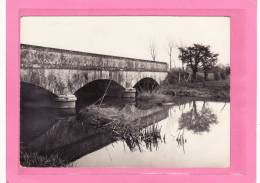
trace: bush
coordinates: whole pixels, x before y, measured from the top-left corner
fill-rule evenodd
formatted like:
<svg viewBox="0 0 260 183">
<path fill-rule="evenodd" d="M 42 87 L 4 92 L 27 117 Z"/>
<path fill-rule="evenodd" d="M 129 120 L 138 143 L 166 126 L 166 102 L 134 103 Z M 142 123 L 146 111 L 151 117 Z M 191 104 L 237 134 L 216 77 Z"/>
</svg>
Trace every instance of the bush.
<svg viewBox="0 0 260 183">
<path fill-rule="evenodd" d="M 189 73 L 185 71 L 184 71 L 181 69 L 171 69 L 168 73 L 168 74 L 165 80 L 166 82 L 167 83 L 172 84 L 176 84 L 180 81 L 179 80 L 182 82 L 189 77 Z"/>
<path fill-rule="evenodd" d="M 144 101 L 151 101 L 155 103 L 160 103 L 170 101 L 171 97 L 171 96 L 164 94 L 160 91 L 156 90 L 155 90 L 151 92 L 147 91 L 144 91 L 137 95 L 137 100 Z"/>
<path fill-rule="evenodd" d="M 230 66 L 226 66 L 225 71 L 227 76 L 228 75 L 229 77 L 230 73 Z"/>
<path fill-rule="evenodd" d="M 209 82 L 210 80 L 214 80 L 214 74 L 212 73 L 208 73 L 208 78 Z"/>
<path fill-rule="evenodd" d="M 221 79 L 224 80 L 226 79 L 226 72 L 222 71 L 224 72 L 220 72 Z"/>
<path fill-rule="evenodd" d="M 216 80 L 220 80 L 221 79 L 218 71 L 215 71 L 214 74 L 214 79 Z"/>
<path fill-rule="evenodd" d="M 203 82 L 204 80 L 204 73 L 197 73 L 196 77 L 196 81 L 194 82 Z"/>
</svg>

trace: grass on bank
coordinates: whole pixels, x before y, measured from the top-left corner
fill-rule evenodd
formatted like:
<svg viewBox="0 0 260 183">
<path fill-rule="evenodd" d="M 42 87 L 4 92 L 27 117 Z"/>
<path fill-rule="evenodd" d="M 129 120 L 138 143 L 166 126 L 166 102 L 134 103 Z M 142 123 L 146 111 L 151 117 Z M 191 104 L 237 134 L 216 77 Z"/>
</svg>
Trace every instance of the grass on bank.
<svg viewBox="0 0 260 183">
<path fill-rule="evenodd" d="M 176 69 L 172 69 L 168 74 L 163 84 L 162 84 L 160 89 L 169 92 L 175 92 L 176 96 L 183 97 L 192 97 L 208 99 L 217 100 L 229 100 L 230 98 L 230 76 L 228 75 L 223 76 L 221 74 L 214 76 L 209 77 L 209 80 L 205 81 L 203 75 L 200 75 L 203 73 L 198 73 L 197 76 L 197 80 L 192 82 L 191 82 L 190 78 L 190 74 L 185 71 L 180 70 Z"/>
<path fill-rule="evenodd" d="M 151 103 L 159 104 L 171 101 L 173 96 L 175 95 L 173 94 L 171 95 L 163 92 L 162 90 L 158 89 L 159 90 L 148 91 L 144 91 L 140 92 L 137 96 L 137 100 L 139 101 L 146 102 L 153 102 Z"/>
<path fill-rule="evenodd" d="M 21 166 L 26 167 L 70 167 L 74 166 L 70 163 L 62 159 L 61 158 L 58 154 L 53 154 L 48 156 L 46 155 L 40 155 L 39 153 L 35 152 L 28 152 L 21 150 L 20 155 L 20 162 Z"/>
</svg>

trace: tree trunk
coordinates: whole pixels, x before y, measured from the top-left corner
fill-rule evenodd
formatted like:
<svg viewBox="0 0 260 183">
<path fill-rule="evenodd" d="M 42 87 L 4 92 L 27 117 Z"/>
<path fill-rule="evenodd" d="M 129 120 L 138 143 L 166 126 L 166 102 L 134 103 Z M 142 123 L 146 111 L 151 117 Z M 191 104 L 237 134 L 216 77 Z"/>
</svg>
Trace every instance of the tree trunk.
<svg viewBox="0 0 260 183">
<path fill-rule="evenodd" d="M 196 115 L 198 115 L 196 102 L 194 100 L 193 102 L 193 108 Z"/>
<path fill-rule="evenodd" d="M 207 81 L 208 79 L 208 73 L 206 72 L 204 72 L 204 80 Z"/>
<path fill-rule="evenodd" d="M 182 72 L 180 68 L 178 70 L 178 82 L 180 83 L 183 79 L 181 76 L 181 74 Z"/>
<path fill-rule="evenodd" d="M 193 82 L 196 81 L 197 77 L 196 73 L 198 72 L 194 71 L 193 70 L 192 77 L 191 81 Z"/>
<path fill-rule="evenodd" d="M 195 119 L 198 118 L 197 106 L 195 101 L 193 101 L 193 111 L 194 117 Z M 193 123 L 197 121 L 196 120 L 195 121 L 194 119 Z"/>
<path fill-rule="evenodd" d="M 172 60 L 170 55 L 170 68 L 169 68 L 171 72 L 172 64 Z"/>
</svg>

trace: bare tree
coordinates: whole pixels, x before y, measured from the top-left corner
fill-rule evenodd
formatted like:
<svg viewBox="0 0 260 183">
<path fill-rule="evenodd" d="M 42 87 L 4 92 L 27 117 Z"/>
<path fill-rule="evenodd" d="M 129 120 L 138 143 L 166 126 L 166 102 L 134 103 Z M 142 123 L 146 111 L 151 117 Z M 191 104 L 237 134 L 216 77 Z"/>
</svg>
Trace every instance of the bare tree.
<svg viewBox="0 0 260 183">
<path fill-rule="evenodd" d="M 149 49 L 150 47 L 150 54 L 153 61 L 156 61 L 157 53 L 157 51 L 156 46 L 154 42 L 151 42 L 150 45 Z"/>
<path fill-rule="evenodd" d="M 170 64 L 169 62 L 170 66 L 170 71 L 172 67 L 172 60 L 175 68 L 176 68 L 175 62 L 174 62 L 172 58 L 173 54 L 174 43 L 171 41 L 169 41 L 168 44 L 168 52 L 169 58 Z"/>
<path fill-rule="evenodd" d="M 179 48 L 177 49 L 182 48 L 187 46 L 183 43 L 183 42 L 179 40 L 176 44 L 176 48 Z M 184 70 L 184 64 L 181 60 L 181 64 L 183 64 L 181 66 L 183 72 Z"/>
</svg>

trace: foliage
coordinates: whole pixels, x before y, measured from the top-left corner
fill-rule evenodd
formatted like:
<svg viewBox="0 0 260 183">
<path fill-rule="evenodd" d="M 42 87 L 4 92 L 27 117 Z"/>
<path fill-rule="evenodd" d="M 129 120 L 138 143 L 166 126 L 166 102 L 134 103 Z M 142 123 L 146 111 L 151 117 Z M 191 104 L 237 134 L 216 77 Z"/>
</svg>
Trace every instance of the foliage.
<svg viewBox="0 0 260 183">
<path fill-rule="evenodd" d="M 220 72 L 220 76 L 222 80 L 225 80 L 226 78 L 226 73 L 227 72 L 224 71 Z"/>
<path fill-rule="evenodd" d="M 225 67 L 226 75 L 230 75 L 230 66 L 229 65 Z"/>
<path fill-rule="evenodd" d="M 210 50 L 210 46 L 205 46 L 201 44 L 194 44 L 193 46 L 183 47 L 179 47 L 180 54 L 179 57 L 183 64 L 186 64 L 186 67 L 189 67 L 192 71 L 192 81 L 195 81 L 197 78 L 196 73 L 198 72 L 199 68 L 202 68 L 205 74 L 205 79 L 207 79 L 207 75 L 208 71 L 214 67 L 216 65 L 218 54 L 212 53 Z"/>
<path fill-rule="evenodd" d="M 187 71 L 180 69 L 171 69 L 168 73 L 168 74 L 165 80 L 166 84 L 176 84 L 181 82 L 185 82 L 187 81 L 189 77 L 189 73 Z"/>
<path fill-rule="evenodd" d="M 217 61 L 218 54 L 213 53 L 210 51 L 210 47 L 208 46 L 204 48 L 205 50 L 204 55 L 201 60 L 202 64 L 202 69 L 204 72 L 204 79 L 206 80 L 208 79 L 207 75 L 208 77 L 208 72 L 216 65 Z"/>
<path fill-rule="evenodd" d="M 219 80 L 221 79 L 218 71 L 214 71 L 214 80 L 218 81 Z"/>
</svg>

